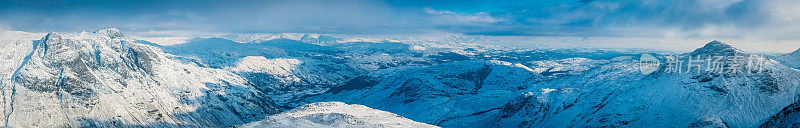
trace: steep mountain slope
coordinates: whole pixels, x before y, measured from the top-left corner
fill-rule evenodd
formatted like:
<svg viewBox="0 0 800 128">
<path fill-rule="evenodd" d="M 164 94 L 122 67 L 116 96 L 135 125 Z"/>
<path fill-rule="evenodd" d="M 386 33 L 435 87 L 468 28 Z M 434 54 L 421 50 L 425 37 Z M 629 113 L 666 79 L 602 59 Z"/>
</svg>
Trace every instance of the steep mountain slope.
<svg viewBox="0 0 800 128">
<path fill-rule="evenodd" d="M 784 108 L 779 112 L 778 112 L 770 118 L 765 123 L 760 126 L 764 128 L 783 127 L 800 127 L 800 102 L 796 102 Z"/>
<path fill-rule="evenodd" d="M 15 37 L 2 40 L 0 47 L 9 52 L 0 52 L 1 70 L 2 82 L 3 126 L 18 127 L 123 127 L 136 126 L 159 127 L 225 127 L 253 121 L 268 114 L 277 113 L 276 105 L 260 91 L 248 85 L 246 79 L 224 70 L 203 68 L 182 64 L 155 47 L 136 43 L 131 39 L 125 38 L 122 33 L 115 29 L 104 29 L 91 33 L 84 32 L 72 34 L 49 33 L 39 40 L 30 37 L 38 34 L 14 33 L 3 37 Z"/>
<path fill-rule="evenodd" d="M 233 66 L 222 68 L 235 73 L 248 79 L 256 88 L 269 95 L 280 103 L 285 103 L 309 94 L 317 94 L 337 85 L 339 85 L 350 79 L 354 78 L 364 71 L 360 69 L 354 68 L 348 65 L 329 62 L 306 58 L 267 58 L 260 56 L 249 56 L 241 59 Z"/>
<path fill-rule="evenodd" d="M 787 66 L 792 67 L 790 68 L 800 69 L 800 49 L 797 50 L 793 52 L 775 57 L 775 61 L 776 60 Z"/>
<path fill-rule="evenodd" d="M 516 98 L 502 107 L 501 111 L 491 119 L 483 121 L 482 127 L 758 127 L 771 116 L 796 100 L 800 78 L 800 72 L 768 59 L 763 61 L 763 72 L 745 69 L 745 65 L 737 65 L 726 59 L 721 66 L 724 70 L 720 72 L 691 70 L 680 72 L 668 72 L 665 65 L 655 73 L 647 75 L 639 73 L 636 59 L 628 58 L 616 58 L 612 63 L 604 64 L 586 71 L 584 75 L 564 77 L 545 82 L 537 83 L 538 90 L 530 92 Z M 688 56 L 726 56 L 731 57 L 735 55 L 750 56 L 724 43 L 714 41 L 690 53 L 686 53 L 681 60 L 686 61 Z M 704 66 L 699 69 L 708 69 Z M 737 73 L 735 69 L 742 71 Z M 689 68 L 684 65 L 683 69 Z"/>
<path fill-rule="evenodd" d="M 320 102 L 300 106 L 286 112 L 269 116 L 259 121 L 253 122 L 239 126 L 237 127 L 248 128 L 318 128 L 341 127 L 376 128 L 398 128 L 402 127 L 425 128 L 436 128 L 436 126 L 417 122 L 407 119 L 395 114 L 370 108 L 362 105 L 350 105 L 340 102 Z"/>
</svg>

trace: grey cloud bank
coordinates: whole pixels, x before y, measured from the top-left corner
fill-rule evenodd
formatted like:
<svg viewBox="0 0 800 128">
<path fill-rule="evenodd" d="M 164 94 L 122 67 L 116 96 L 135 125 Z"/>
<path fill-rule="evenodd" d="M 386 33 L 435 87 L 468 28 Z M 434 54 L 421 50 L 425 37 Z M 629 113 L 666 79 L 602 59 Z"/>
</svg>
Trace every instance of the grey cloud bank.
<svg viewBox="0 0 800 128">
<path fill-rule="evenodd" d="M 656 0 L 625 1 L 621 0 L 578 0 L 556 1 L 543 0 L 521 1 L 399 1 L 393 0 L 383 1 L 349 0 L 337 1 L 311 0 L 289 1 L 254 1 L 244 0 L 224 1 L 202 0 L 197 1 L 183 0 L 164 1 L 146 0 L 140 1 L 128 0 L 112 1 L 90 0 L 67 1 L 63 0 L 42 1 L 2 0 L 0 6 L 0 23 L 7 24 L 7 29 L 38 32 L 51 31 L 87 31 L 105 27 L 115 27 L 128 31 L 194 31 L 217 32 L 297 32 L 347 34 L 375 34 L 432 33 L 460 33 L 469 35 L 512 36 L 564 36 L 587 37 L 643 37 L 672 40 L 705 39 L 717 39 L 742 40 L 746 42 L 797 42 L 800 38 L 800 9 L 796 8 L 800 1 L 782 0 L 672 0 L 668 1 Z"/>
</svg>

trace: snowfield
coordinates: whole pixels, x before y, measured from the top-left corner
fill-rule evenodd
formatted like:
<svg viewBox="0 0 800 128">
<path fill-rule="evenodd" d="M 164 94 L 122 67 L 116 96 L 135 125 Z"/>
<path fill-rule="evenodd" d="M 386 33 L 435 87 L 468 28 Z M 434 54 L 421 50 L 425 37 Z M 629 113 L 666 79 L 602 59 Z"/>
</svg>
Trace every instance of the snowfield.
<svg viewBox="0 0 800 128">
<path fill-rule="evenodd" d="M 243 128 L 324 128 L 339 127 L 362 128 L 439 128 L 435 126 L 410 120 L 389 112 L 374 109 L 361 105 L 350 105 L 340 102 L 319 102 L 300 106 L 282 113 L 269 116 L 259 121 L 237 126 Z"/>
</svg>

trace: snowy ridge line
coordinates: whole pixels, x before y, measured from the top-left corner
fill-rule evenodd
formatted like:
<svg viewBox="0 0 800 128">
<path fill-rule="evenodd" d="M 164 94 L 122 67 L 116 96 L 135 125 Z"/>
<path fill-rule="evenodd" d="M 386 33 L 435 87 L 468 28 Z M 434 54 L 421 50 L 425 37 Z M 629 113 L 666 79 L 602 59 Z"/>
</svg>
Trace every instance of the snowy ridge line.
<svg viewBox="0 0 800 128">
<path fill-rule="evenodd" d="M 63 94 L 62 91 L 64 91 L 63 88 L 63 86 L 61 82 L 64 82 L 63 79 L 63 73 L 64 69 L 63 67 L 60 71 L 58 79 L 55 84 L 59 89 L 57 93 L 59 100 L 60 108 L 63 110 L 66 120 L 70 120 L 69 115 L 67 110 L 64 106 Z M 72 126 L 70 121 L 69 123 L 68 121 L 68 125 L 71 126 Z M 65 84 L 67 83 L 63 83 Z"/>
<path fill-rule="evenodd" d="M 10 117 L 14 110 L 14 98 L 16 91 L 16 87 L 14 84 L 15 80 L 18 76 L 20 71 L 30 60 L 35 51 L 39 49 L 42 44 L 50 37 L 49 33 L 45 38 L 45 40 L 39 41 L 34 41 L 35 43 L 34 47 L 35 47 L 29 54 L 24 57 L 21 64 L 16 69 L 12 74 L 11 80 L 10 84 L 12 89 L 11 94 L 9 106 L 10 108 L 10 112 L 5 111 L 8 109 L 5 106 L 6 101 L 5 94 L 6 85 L 2 85 L 2 87 L 0 87 L 0 90 L 2 90 L 2 94 L 3 98 L 4 108 L 3 112 L 4 116 L 4 126 L 8 128 L 8 122 Z M 46 51 L 46 45 L 45 47 L 45 53 Z"/>
</svg>

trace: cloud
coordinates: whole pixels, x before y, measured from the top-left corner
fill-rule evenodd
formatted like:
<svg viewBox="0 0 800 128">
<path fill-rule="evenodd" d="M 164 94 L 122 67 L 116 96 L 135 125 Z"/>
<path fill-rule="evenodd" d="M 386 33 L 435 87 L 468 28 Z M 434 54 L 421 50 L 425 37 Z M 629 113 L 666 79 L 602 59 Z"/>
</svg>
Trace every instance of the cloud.
<svg viewBox="0 0 800 128">
<path fill-rule="evenodd" d="M 458 26 L 465 25 L 487 25 L 495 23 L 502 21 L 502 20 L 491 16 L 488 12 L 479 12 L 472 14 L 462 14 L 444 10 L 436 10 L 432 8 L 424 8 L 425 12 L 431 15 L 432 21 L 437 25 L 460 25 Z"/>
<path fill-rule="evenodd" d="M 302 32 L 348 34 L 369 33 L 398 33 L 443 32 L 485 35 L 569 36 L 663 37 L 670 38 L 751 38 L 791 40 L 800 37 L 800 9 L 793 6 L 800 2 L 792 0 L 650 0 L 568 0 L 498 1 L 488 2 L 468 0 L 460 1 L 411 1 L 389 0 L 385 1 L 359 0 L 330 1 L 324 0 L 278 1 L 235 0 L 231 1 L 191 0 L 160 1 L 152 0 L 122 0 L 112 1 L 92 0 L 56 1 L 0 1 L 0 22 L 7 22 L 12 29 L 27 31 L 88 31 L 104 27 L 116 27 L 129 31 L 153 31 L 176 30 L 222 32 Z"/>
<path fill-rule="evenodd" d="M 641 0 L 634 1 L 616 0 L 600 1 L 578 0 L 566 1 L 534 1 L 501 7 L 501 11 L 491 12 L 491 17 L 508 20 L 501 21 L 490 26 L 462 31 L 463 33 L 485 35 L 536 35 L 559 36 L 627 36 L 693 38 L 699 37 L 724 38 L 763 38 L 776 39 L 791 38 L 799 36 L 796 28 L 800 27 L 800 10 L 792 6 L 800 4 L 798 1 L 784 0 L 763 1 L 757 0 Z"/>
<path fill-rule="evenodd" d="M 0 8 L 0 16 L 2 20 L 10 22 L 15 29 L 30 31 L 70 31 L 108 27 L 118 27 L 123 29 L 139 31 L 160 30 L 196 30 L 238 32 L 320 32 L 341 33 L 367 31 L 378 31 L 404 29 L 417 29 L 417 24 L 424 24 L 427 20 L 419 15 L 421 11 L 406 11 L 406 9 L 398 9 L 380 1 L 355 0 L 341 1 L 310 0 L 306 1 L 269 1 L 243 0 L 223 1 L 201 0 L 184 0 L 168 1 L 146 0 L 139 1 L 133 0 L 107 1 L 87 0 L 79 0 L 75 1 L 28 2 L 2 1 Z"/>
</svg>

